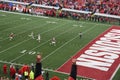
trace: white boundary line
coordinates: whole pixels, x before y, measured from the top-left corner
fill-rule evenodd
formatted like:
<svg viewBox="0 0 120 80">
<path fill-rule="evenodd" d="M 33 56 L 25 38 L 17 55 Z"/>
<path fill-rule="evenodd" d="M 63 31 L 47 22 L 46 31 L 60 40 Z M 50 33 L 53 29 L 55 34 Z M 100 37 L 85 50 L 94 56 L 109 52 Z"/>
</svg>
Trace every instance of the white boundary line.
<svg viewBox="0 0 120 80">
<path fill-rule="evenodd" d="M 39 16 L 28 14 L 21 13 L 17 12 L 13 12 L 0 10 L 0 12 L 4 12 L 9 13 L 22 15 L 28 16 L 32 16 L 42 18 L 48 18 L 50 17 L 40 16 Z"/>
<path fill-rule="evenodd" d="M 23 66 L 23 64 L 13 63 L 5 61 L 0 60 L 0 63 L 12 64 L 16 65 Z"/>
<path fill-rule="evenodd" d="M 4 61 L 0 60 L 0 63 L 9 64 L 15 64 L 13 65 L 23 66 L 24 64 L 15 63 Z M 48 71 L 55 72 L 55 70 L 46 68 L 41 68 L 44 70 Z"/>
<path fill-rule="evenodd" d="M 110 80 L 113 80 L 114 77 L 120 67 L 120 64 L 119 64 L 111 77 Z"/>
</svg>

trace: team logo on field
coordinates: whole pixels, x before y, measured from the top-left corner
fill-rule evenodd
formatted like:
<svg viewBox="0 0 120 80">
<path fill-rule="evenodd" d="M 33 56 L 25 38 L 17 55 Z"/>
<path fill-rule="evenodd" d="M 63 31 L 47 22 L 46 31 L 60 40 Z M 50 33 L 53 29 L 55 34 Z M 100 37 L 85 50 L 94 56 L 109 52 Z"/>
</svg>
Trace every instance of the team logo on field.
<svg viewBox="0 0 120 80">
<path fill-rule="evenodd" d="M 85 47 L 77 53 L 77 54 L 73 57 L 77 59 L 77 62 L 76 63 L 78 67 L 78 76 L 82 76 L 98 80 L 112 80 L 112 79 L 114 75 L 114 74 L 119 66 L 120 62 L 120 27 L 114 26 L 111 27 L 111 28 L 106 31 L 98 37 L 92 41 Z M 72 59 L 71 59 L 68 61 L 63 65 L 59 68 L 58 67 L 58 71 L 68 73 L 70 72 L 70 67 Z"/>
</svg>

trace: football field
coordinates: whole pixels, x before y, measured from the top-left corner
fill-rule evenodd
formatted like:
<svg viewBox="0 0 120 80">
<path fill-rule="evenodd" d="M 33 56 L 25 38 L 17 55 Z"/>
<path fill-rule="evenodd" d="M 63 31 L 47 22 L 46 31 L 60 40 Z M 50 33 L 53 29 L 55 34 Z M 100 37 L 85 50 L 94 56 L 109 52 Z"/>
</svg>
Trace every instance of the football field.
<svg viewBox="0 0 120 80">
<path fill-rule="evenodd" d="M 47 17 L 41 16 L 34 16 L 19 14 L 4 12 L 0 11 L 0 68 L 2 69 L 2 65 L 5 63 L 9 64 L 13 63 L 17 65 L 21 65 L 26 64 L 30 65 L 31 63 L 35 63 L 36 59 L 36 56 L 39 52 L 42 56 L 42 62 L 43 70 L 45 70 L 49 71 L 51 78 L 53 75 L 57 75 L 58 76 L 63 80 L 68 77 L 69 74 L 64 74 L 60 72 L 56 71 L 57 69 L 73 56 L 83 48 L 94 39 L 102 33 L 112 26 L 112 25 L 109 24 L 85 21 L 77 21 L 68 19 L 56 18 Z M 116 69 L 116 72 L 114 73 L 113 80 L 120 80 L 120 75 L 119 77 L 120 71 L 119 69 Z M 56 38 L 56 46 L 50 45 L 50 42 L 53 36 L 54 37 Z M 14 37 L 13 40 L 9 40 L 9 37 L 10 33 L 14 33 Z M 38 35 L 39 33 L 41 36 L 41 41 L 39 42 L 36 40 Z M 30 37 L 29 36 L 31 33 L 32 31 L 34 34 L 35 39 L 33 39 Z M 79 33 L 80 32 L 82 32 L 82 37 L 80 40 Z M 81 79 L 80 75 L 77 79 Z M 1 71 L 2 74 L 2 70 Z"/>
</svg>

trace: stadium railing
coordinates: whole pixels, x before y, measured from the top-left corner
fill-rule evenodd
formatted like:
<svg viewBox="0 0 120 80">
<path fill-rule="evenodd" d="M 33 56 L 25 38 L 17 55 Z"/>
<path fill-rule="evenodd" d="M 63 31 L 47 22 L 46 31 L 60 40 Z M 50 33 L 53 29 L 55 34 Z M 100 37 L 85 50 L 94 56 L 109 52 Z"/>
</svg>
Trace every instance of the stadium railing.
<svg viewBox="0 0 120 80">
<path fill-rule="evenodd" d="M 94 13 L 94 16 L 105 18 L 108 18 L 111 22 L 111 20 L 114 21 L 118 21 L 120 26 L 120 16 L 116 15 L 105 14 L 101 13 Z M 85 11 L 77 10 L 65 8 L 60 9 L 63 11 L 70 12 L 74 13 L 87 15 L 92 13 L 93 12 Z M 31 7 L 38 7 L 46 9 L 53 9 L 53 8 L 57 10 L 59 9 L 59 7 L 49 6 L 42 5 L 38 4 L 32 4 Z M 0 0 L 2 2 L 11 3 L 15 4 L 19 4 L 27 6 L 29 3 L 20 2 L 16 1 L 4 0 Z"/>
</svg>

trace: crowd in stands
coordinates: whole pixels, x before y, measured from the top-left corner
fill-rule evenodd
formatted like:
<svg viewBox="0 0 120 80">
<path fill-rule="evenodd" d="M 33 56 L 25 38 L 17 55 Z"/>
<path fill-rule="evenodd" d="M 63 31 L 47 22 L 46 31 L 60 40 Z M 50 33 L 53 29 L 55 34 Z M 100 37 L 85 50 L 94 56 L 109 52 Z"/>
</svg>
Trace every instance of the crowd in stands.
<svg viewBox="0 0 120 80">
<path fill-rule="evenodd" d="M 96 10 L 96 12 L 105 13 L 107 14 L 120 15 L 120 1 L 118 0 L 16 0 L 22 2 L 28 2 L 26 3 L 32 2 L 36 4 L 39 4 L 49 6 L 61 7 L 66 8 L 79 10 L 88 11 L 92 11 Z"/>
<path fill-rule="evenodd" d="M 42 5 L 49 6 L 59 7 L 59 9 L 57 10 L 53 8 L 51 9 L 36 7 L 29 7 L 24 5 L 8 3 L 0 2 L 0 9 L 10 11 L 16 11 L 25 13 L 29 13 L 33 15 L 40 15 L 56 17 L 67 18 L 71 18 L 77 20 L 82 19 L 95 21 L 102 22 L 109 22 L 114 21 L 119 22 L 120 25 L 120 20 L 116 19 L 115 20 L 110 18 L 103 17 L 94 15 L 94 13 L 102 13 L 107 14 L 120 16 L 120 1 L 118 0 L 14 0 L 16 1 L 33 4 L 34 2 L 34 4 L 38 4 Z M 92 13 L 87 14 L 72 12 L 66 11 L 62 11 L 62 8 L 65 8 L 84 11 L 90 12 L 89 11 Z"/>
<path fill-rule="evenodd" d="M 42 64 L 41 59 L 42 58 L 40 54 L 37 54 L 35 66 L 33 63 L 30 65 L 25 64 L 20 66 L 12 64 L 10 64 L 10 68 L 7 63 L 3 64 L 3 68 L 1 72 L 1 74 L 2 72 L 5 76 L 0 76 L 0 80 L 62 80 L 57 76 L 56 75 L 50 78 L 49 75 L 48 71 L 45 72 L 45 76 L 43 76 Z M 76 59 L 73 59 L 71 65 L 72 63 L 71 70 L 70 75 L 69 75 L 67 80 L 76 80 L 77 76 L 77 70 Z M 6 77 L 7 75 L 11 76 L 9 77 L 10 78 Z"/>
</svg>

